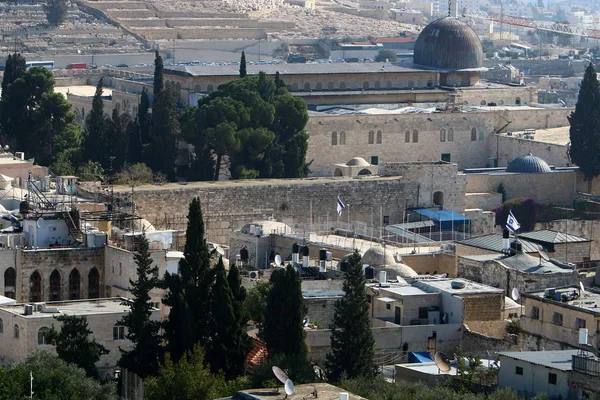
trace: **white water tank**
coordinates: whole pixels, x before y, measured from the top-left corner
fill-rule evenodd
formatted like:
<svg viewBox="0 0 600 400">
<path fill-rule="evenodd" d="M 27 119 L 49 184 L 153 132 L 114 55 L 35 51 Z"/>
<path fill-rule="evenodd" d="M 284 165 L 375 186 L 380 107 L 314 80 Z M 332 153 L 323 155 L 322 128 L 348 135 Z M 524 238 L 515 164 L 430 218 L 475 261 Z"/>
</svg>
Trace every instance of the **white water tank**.
<svg viewBox="0 0 600 400">
<path fill-rule="evenodd" d="M 586 328 L 582 328 L 580 329 L 579 330 L 579 344 L 583 345 L 588 343 L 588 329 Z"/>
</svg>

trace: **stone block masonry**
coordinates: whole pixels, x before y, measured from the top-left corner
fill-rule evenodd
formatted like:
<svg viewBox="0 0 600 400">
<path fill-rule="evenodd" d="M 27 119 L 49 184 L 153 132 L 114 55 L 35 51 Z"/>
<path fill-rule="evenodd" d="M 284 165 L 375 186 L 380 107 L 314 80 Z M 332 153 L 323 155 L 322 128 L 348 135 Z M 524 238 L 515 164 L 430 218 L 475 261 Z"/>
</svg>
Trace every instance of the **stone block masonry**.
<svg viewBox="0 0 600 400">
<path fill-rule="evenodd" d="M 248 223 L 269 218 L 290 221 L 294 224 L 302 225 L 328 217 L 332 221 L 337 219 L 336 200 L 339 195 L 347 206 L 341 219 L 346 222 L 349 209 L 351 221 L 370 223 L 373 217 L 376 227 L 380 225 L 385 217 L 390 224 L 401 222 L 404 208 L 417 206 L 418 183 L 399 177 L 367 177 L 359 179 L 335 178 L 280 180 L 232 181 L 211 183 L 205 182 L 198 182 L 185 185 L 171 184 L 160 186 L 142 186 L 134 189 L 134 200 L 137 214 L 147 219 L 158 229 L 186 229 L 186 217 L 189 204 L 194 197 L 200 197 L 208 241 L 228 243 L 230 232 Z M 131 195 L 131 187 L 117 187 L 113 188 L 115 195 Z M 89 196 L 96 195 L 90 191 Z"/>
</svg>

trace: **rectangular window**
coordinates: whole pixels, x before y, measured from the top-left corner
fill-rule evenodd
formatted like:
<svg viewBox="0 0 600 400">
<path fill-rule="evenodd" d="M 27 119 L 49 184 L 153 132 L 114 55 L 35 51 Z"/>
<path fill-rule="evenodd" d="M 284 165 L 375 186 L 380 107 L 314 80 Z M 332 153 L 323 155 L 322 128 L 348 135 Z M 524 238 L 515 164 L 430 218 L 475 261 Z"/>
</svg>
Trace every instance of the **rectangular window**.
<svg viewBox="0 0 600 400">
<path fill-rule="evenodd" d="M 377 165 L 379 164 L 378 157 L 379 156 L 371 156 L 371 164 L 373 165 Z"/>
<path fill-rule="evenodd" d="M 389 224 L 389 216 L 383 216 L 383 223 L 384 225 Z"/>
<path fill-rule="evenodd" d="M 427 319 L 428 317 L 428 307 L 419 307 L 418 316 L 419 319 Z"/>
<path fill-rule="evenodd" d="M 552 323 L 556 325 L 562 326 L 563 324 L 563 316 L 561 313 L 555 312 L 554 311 Z"/>
<path fill-rule="evenodd" d="M 391 304 L 387 303 L 386 305 L 386 309 L 389 310 L 391 310 Z"/>
<path fill-rule="evenodd" d="M 367 294 L 367 301 L 370 305 L 372 301 L 372 296 Z"/>
<path fill-rule="evenodd" d="M 586 328 L 586 319 L 576 318 L 575 323 L 575 328 L 576 330 Z"/>
<path fill-rule="evenodd" d="M 413 130 L 413 141 L 414 143 L 418 143 L 418 130 Z"/>
<path fill-rule="evenodd" d="M 537 320 L 539 319 L 539 308 L 534 306 L 533 306 L 531 310 L 531 318 Z"/>
<path fill-rule="evenodd" d="M 405 143 L 410 143 L 410 132 L 407 130 L 405 133 Z"/>
<path fill-rule="evenodd" d="M 451 162 L 451 154 L 449 153 L 442 153 L 441 156 L 441 161 L 447 162 Z"/>
<path fill-rule="evenodd" d="M 521 375 L 522 377 L 523 373 L 523 368 L 518 366 L 516 366 L 515 369 L 515 374 L 517 375 Z"/>
<path fill-rule="evenodd" d="M 114 326 L 113 329 L 113 340 L 121 340 L 125 339 L 125 327 L 123 326 Z"/>
<path fill-rule="evenodd" d="M 552 385 L 557 385 L 557 374 L 553 373 L 549 373 L 548 376 L 548 383 Z"/>
</svg>

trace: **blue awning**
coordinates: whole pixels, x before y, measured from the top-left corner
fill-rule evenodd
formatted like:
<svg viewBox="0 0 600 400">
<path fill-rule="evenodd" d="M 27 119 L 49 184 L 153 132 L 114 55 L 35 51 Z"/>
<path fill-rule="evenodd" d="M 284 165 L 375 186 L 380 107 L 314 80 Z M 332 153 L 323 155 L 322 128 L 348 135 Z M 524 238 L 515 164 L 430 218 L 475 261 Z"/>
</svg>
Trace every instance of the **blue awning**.
<svg viewBox="0 0 600 400">
<path fill-rule="evenodd" d="M 470 222 L 470 219 L 461 214 L 448 210 L 415 209 L 411 211 L 430 219 L 435 222 L 439 225 L 441 229 L 452 229 L 452 226 L 456 227 L 464 225 Z"/>
<path fill-rule="evenodd" d="M 411 363 L 417 363 L 432 362 L 433 360 L 430 353 L 428 352 L 408 352 L 408 362 Z"/>
</svg>

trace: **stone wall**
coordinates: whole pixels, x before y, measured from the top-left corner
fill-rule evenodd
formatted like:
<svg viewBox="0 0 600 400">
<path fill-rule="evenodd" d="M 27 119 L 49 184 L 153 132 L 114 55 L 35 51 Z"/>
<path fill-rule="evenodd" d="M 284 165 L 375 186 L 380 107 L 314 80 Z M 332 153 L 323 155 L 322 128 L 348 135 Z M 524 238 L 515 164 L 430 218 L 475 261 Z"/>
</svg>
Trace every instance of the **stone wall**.
<svg viewBox="0 0 600 400">
<path fill-rule="evenodd" d="M 595 244 L 600 242 L 600 220 L 557 220 L 553 221 L 536 224 L 535 230 L 548 229 L 586 238 L 591 239 L 594 245 L 590 246 L 590 254 L 589 256 L 591 260 L 600 260 L 600 246 Z M 566 251 L 570 251 L 571 243 Z"/>
<path fill-rule="evenodd" d="M 442 274 L 447 273 L 449 277 L 456 277 L 456 267 L 454 254 L 441 254 L 417 254 L 411 255 L 407 254 L 402 256 L 402 263 L 403 263 L 409 266 L 419 274 Z"/>
<path fill-rule="evenodd" d="M 569 159 L 567 146 L 565 145 L 525 139 L 514 136 L 508 136 L 505 134 L 493 134 L 489 142 L 489 154 L 494 155 L 498 157 L 498 167 L 506 166 L 513 160 L 518 157 L 526 155 L 531 151 L 533 155 L 542 159 L 552 166 L 559 167 L 563 167 L 572 165 Z M 512 125 L 509 125 L 506 129 L 513 130 Z"/>
<path fill-rule="evenodd" d="M 137 213 L 148 220 L 158 229 L 185 229 L 188 206 L 194 197 L 200 197 L 209 240 L 222 243 L 229 242 L 230 231 L 257 220 L 263 220 L 273 217 L 278 220 L 301 224 L 309 223 L 311 204 L 314 217 L 330 215 L 332 219 L 335 215 L 336 199 L 339 195 L 347 203 L 352 205 L 352 221 L 370 222 L 373 204 L 379 205 L 381 215 L 389 217 L 389 224 L 399 223 L 402 219 L 404 207 L 413 207 L 417 205 L 418 184 L 401 178 L 379 177 L 368 177 L 360 179 L 333 178 L 329 179 L 232 181 L 213 183 L 196 182 L 185 185 L 172 184 L 160 186 L 140 186 L 135 189 L 134 198 Z M 113 189 L 116 196 L 130 195 L 132 188 L 119 186 Z M 97 194 L 92 191 L 86 192 L 80 188 L 80 195 L 85 195 L 91 198 Z"/>
<path fill-rule="evenodd" d="M 496 321 L 501 319 L 502 310 L 504 307 L 504 294 L 485 294 L 487 295 L 467 296 L 458 296 L 462 298 L 464 305 L 464 310 L 463 321 Z"/>
<path fill-rule="evenodd" d="M 133 27 L 130 31 L 147 39 L 210 39 L 253 39 L 257 40 L 266 38 L 266 28 L 226 28 L 216 27 L 198 28 L 194 27 L 190 28 L 143 28 Z"/>
<path fill-rule="evenodd" d="M 305 304 L 307 308 L 307 318 L 309 318 L 310 322 L 316 322 L 318 327 L 324 329 L 332 329 L 333 319 L 335 309 L 335 305 L 339 298 L 337 297 L 320 297 L 318 298 L 305 298 Z"/>
<path fill-rule="evenodd" d="M 467 209 L 463 212 L 466 217 L 470 218 L 471 222 L 471 236 L 478 236 L 490 234 L 495 232 L 495 213 L 488 211 L 484 211 L 480 209 Z"/>
<path fill-rule="evenodd" d="M 489 211 L 493 210 L 496 206 L 499 206 L 502 202 L 502 194 L 492 191 L 487 193 L 466 193 L 465 196 L 466 203 L 465 208 L 468 209 L 480 209 L 484 210 Z"/>
</svg>

